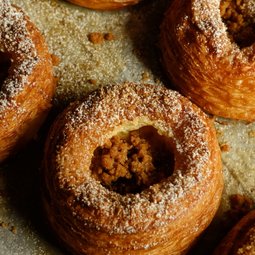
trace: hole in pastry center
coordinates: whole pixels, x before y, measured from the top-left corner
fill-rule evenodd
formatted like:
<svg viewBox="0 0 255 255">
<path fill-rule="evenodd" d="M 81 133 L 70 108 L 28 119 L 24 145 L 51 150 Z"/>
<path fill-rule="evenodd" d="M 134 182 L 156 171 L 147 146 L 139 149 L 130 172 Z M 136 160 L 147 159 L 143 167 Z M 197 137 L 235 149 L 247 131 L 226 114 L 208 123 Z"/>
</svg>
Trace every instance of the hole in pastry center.
<svg viewBox="0 0 255 255">
<path fill-rule="evenodd" d="M 2 86 L 4 81 L 7 77 L 8 75 L 8 71 L 11 65 L 11 61 L 8 55 L 9 54 L 3 53 L 5 52 L 0 51 L 0 90 Z"/>
<path fill-rule="evenodd" d="M 255 41 L 255 14 L 253 9 L 253 13 L 248 4 L 248 1 L 238 0 L 221 0 L 220 8 L 222 20 L 226 24 L 228 31 L 229 36 L 240 48 L 244 48 L 252 45 Z"/>
<path fill-rule="evenodd" d="M 172 139 L 162 135 L 159 135 L 156 129 L 151 126 L 146 126 L 136 130 L 132 131 L 125 135 L 117 135 L 108 140 L 105 145 L 96 149 L 94 155 L 91 166 L 92 174 L 96 179 L 100 181 L 102 185 L 111 190 L 124 195 L 128 193 L 138 193 L 152 185 L 159 182 L 172 174 L 174 167 L 174 162 L 173 143 Z"/>
</svg>

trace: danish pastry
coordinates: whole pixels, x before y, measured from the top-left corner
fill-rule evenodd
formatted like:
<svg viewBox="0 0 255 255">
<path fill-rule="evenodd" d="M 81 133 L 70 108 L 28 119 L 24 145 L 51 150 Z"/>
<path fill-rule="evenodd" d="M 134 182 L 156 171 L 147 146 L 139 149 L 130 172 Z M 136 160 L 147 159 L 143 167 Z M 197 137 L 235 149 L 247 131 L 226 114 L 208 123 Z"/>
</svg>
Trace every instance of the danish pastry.
<svg viewBox="0 0 255 255">
<path fill-rule="evenodd" d="M 173 0 L 168 10 L 165 15 L 161 28 L 161 34 L 160 43 L 162 51 L 162 61 L 168 75 L 180 92 L 189 98 L 208 113 L 229 118 L 251 121 L 255 120 L 255 99 L 254 95 L 255 89 L 255 41 L 254 24 L 255 10 L 253 1 L 245 0 L 241 1 L 229 0 L 190 0 L 186 1 L 182 0 Z"/>
<path fill-rule="evenodd" d="M 239 221 L 227 235 L 219 246 L 214 253 L 214 255 L 250 255 L 255 254 L 255 210 L 254 210 L 250 212 Z"/>
<path fill-rule="evenodd" d="M 215 133 L 211 120 L 202 111 L 176 92 L 157 85 L 125 83 L 117 86 L 107 86 L 93 92 L 81 102 L 74 103 L 61 114 L 52 126 L 46 143 L 43 165 L 43 198 L 46 214 L 52 227 L 59 237 L 74 254 L 140 254 L 158 254 L 163 255 L 184 254 L 194 241 L 211 221 L 218 207 L 221 196 L 223 185 L 221 166 L 221 158 Z"/>
<path fill-rule="evenodd" d="M 22 146 L 35 135 L 51 105 L 51 100 L 54 94 L 56 81 L 53 75 L 53 67 L 52 60 L 41 34 L 38 30 L 25 14 L 18 8 L 10 4 L 8 0 L 0 1 L 0 87 L 0 161 L 4 160 L 8 156 Z"/>
<path fill-rule="evenodd" d="M 92 9 L 101 10 L 109 10 L 120 9 L 125 7 L 131 5 L 137 4 L 140 0 L 67 0 L 67 1 L 80 6 Z"/>
</svg>

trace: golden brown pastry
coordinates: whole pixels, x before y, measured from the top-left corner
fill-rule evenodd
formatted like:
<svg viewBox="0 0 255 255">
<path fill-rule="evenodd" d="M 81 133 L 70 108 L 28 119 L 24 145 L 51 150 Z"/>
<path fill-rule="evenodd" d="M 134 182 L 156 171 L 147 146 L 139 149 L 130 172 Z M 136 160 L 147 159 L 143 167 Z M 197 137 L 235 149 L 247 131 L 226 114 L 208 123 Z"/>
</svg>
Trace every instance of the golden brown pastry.
<svg viewBox="0 0 255 255">
<path fill-rule="evenodd" d="M 215 133 L 212 122 L 202 111 L 176 92 L 157 85 L 125 83 L 117 86 L 107 86 L 93 92 L 81 102 L 74 103 L 61 114 L 52 127 L 46 143 L 43 167 L 43 198 L 45 210 L 50 223 L 57 235 L 74 254 L 98 255 L 102 254 L 156 254 L 164 255 L 185 254 L 195 240 L 211 221 L 218 207 L 221 196 L 223 184 L 221 165 L 221 158 Z"/>
<path fill-rule="evenodd" d="M 214 255 L 254 255 L 255 253 L 255 210 L 254 210 L 250 212 L 239 221 L 227 235 L 219 246 L 214 253 Z"/>
<path fill-rule="evenodd" d="M 67 1 L 80 6 L 93 9 L 100 10 L 109 10 L 120 9 L 130 5 L 138 4 L 137 3 L 141 1 L 139 0 L 67 0 Z"/>
<path fill-rule="evenodd" d="M 0 91 L 0 162 L 15 151 L 33 137 L 42 123 L 51 105 L 51 100 L 54 94 L 56 81 L 53 75 L 53 67 L 51 55 L 49 53 L 47 47 L 41 34 L 38 30 L 25 14 L 18 8 L 11 6 L 8 0 L 0 2 Z"/>
<path fill-rule="evenodd" d="M 161 28 L 161 37 L 160 41 L 162 52 L 163 64 L 171 80 L 181 93 L 188 97 L 205 111 L 212 114 L 230 118 L 252 121 L 255 120 L 255 43 L 254 20 L 255 14 L 254 1 L 246 0 L 241 1 L 233 0 L 173 0 L 168 10 L 165 15 Z"/>
</svg>

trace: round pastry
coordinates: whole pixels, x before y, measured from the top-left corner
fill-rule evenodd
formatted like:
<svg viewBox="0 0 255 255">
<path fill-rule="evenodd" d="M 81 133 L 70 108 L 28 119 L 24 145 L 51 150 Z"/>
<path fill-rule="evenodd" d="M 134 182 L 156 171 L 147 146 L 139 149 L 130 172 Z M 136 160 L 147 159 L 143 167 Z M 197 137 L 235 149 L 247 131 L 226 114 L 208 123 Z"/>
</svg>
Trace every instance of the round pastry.
<svg viewBox="0 0 255 255">
<path fill-rule="evenodd" d="M 109 10 L 120 9 L 130 5 L 134 5 L 138 3 L 141 0 L 67 0 L 67 1 L 80 6 L 92 9 L 101 10 Z"/>
<path fill-rule="evenodd" d="M 254 2 L 249 0 L 238 1 L 232 0 L 173 0 L 168 10 L 165 15 L 161 28 L 161 36 L 160 41 L 162 52 L 162 61 L 169 77 L 181 93 L 188 97 L 205 111 L 212 114 L 230 118 L 252 121 L 255 120 L 255 76 L 255 38 L 254 25 L 255 11 Z"/>
<path fill-rule="evenodd" d="M 250 212 L 239 221 L 227 235 L 219 246 L 214 253 L 214 255 L 251 255 L 255 254 L 255 210 L 254 210 Z"/>
<path fill-rule="evenodd" d="M 43 199 L 46 213 L 53 229 L 73 254 L 119 254 L 158 254 L 163 255 L 184 254 L 198 236 L 210 223 L 218 207 L 221 196 L 223 184 L 221 165 L 221 158 L 215 133 L 212 122 L 202 111 L 176 92 L 168 90 L 162 86 L 127 83 L 117 86 L 107 86 L 93 92 L 81 102 L 74 103 L 58 117 L 51 129 L 46 143 L 43 167 Z"/>
<path fill-rule="evenodd" d="M 56 81 L 53 75 L 53 67 L 52 60 L 41 34 L 38 30 L 25 14 L 18 8 L 11 5 L 8 0 L 0 1 L 0 120 L 0 162 L 8 156 L 22 146 L 35 135 L 51 105 L 51 100 L 54 94 Z"/>
</svg>

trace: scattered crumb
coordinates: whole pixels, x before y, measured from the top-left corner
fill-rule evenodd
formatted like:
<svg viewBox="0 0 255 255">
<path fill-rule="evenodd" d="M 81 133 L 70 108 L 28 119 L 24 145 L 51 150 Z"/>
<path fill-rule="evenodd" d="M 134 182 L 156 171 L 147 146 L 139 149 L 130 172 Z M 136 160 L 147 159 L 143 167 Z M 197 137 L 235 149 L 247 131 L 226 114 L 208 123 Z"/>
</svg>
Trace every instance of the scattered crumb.
<svg viewBox="0 0 255 255">
<path fill-rule="evenodd" d="M 230 150 L 230 145 L 226 144 L 222 144 L 221 146 L 220 144 L 220 148 L 222 152 L 229 152 Z"/>
<path fill-rule="evenodd" d="M 113 33 L 109 32 L 110 33 L 106 33 L 104 34 L 104 38 L 106 41 L 110 41 L 115 40 L 115 37 Z"/>
<path fill-rule="evenodd" d="M 93 33 L 89 33 L 88 36 L 88 40 L 94 44 L 99 44 L 103 43 L 104 39 L 104 37 L 103 33 L 95 32 L 91 32 Z"/>
<path fill-rule="evenodd" d="M 15 226 L 11 226 L 9 230 L 14 234 L 17 234 L 17 228 Z"/>
<path fill-rule="evenodd" d="M 7 229 L 9 225 L 9 224 L 2 221 L 1 223 L 0 221 L 0 227 L 5 228 L 3 229 Z"/>
<path fill-rule="evenodd" d="M 100 44 L 104 42 L 105 41 L 111 41 L 115 40 L 115 36 L 111 32 L 105 33 L 96 32 L 92 32 L 87 35 L 89 41 L 93 43 L 94 44 Z"/>
<path fill-rule="evenodd" d="M 248 132 L 248 136 L 251 138 L 255 138 L 255 130 L 252 130 Z"/>
<path fill-rule="evenodd" d="M 150 78 L 150 76 L 148 72 L 143 72 L 142 75 L 142 81 L 145 82 L 149 80 Z"/>
<path fill-rule="evenodd" d="M 88 82 L 93 85 L 97 85 L 97 81 L 94 79 L 89 79 Z"/>
<path fill-rule="evenodd" d="M 2 228 L 10 231 L 14 234 L 17 234 L 17 228 L 15 226 L 11 225 L 9 224 L 11 223 L 7 223 L 2 221 L 0 223 L 0 227 L 2 227 Z"/>
</svg>

